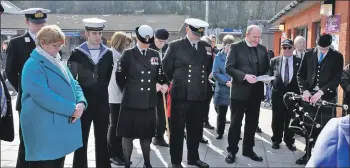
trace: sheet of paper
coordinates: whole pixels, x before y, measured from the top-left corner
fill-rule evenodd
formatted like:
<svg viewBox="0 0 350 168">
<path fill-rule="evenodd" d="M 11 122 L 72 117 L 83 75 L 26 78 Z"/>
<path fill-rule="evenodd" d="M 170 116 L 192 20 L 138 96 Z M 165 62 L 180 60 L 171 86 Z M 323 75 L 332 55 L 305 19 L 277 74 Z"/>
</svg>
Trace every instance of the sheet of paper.
<svg viewBox="0 0 350 168">
<path fill-rule="evenodd" d="M 257 81 L 264 81 L 262 82 L 267 81 L 271 81 L 275 79 L 275 76 L 261 75 L 263 76 L 260 76 L 256 77 Z"/>
</svg>

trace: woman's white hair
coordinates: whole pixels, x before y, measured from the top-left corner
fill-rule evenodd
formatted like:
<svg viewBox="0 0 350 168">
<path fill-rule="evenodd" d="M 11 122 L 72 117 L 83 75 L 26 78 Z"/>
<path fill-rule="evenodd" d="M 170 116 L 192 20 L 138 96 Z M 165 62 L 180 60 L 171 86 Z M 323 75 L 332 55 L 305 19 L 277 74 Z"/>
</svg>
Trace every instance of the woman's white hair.
<svg viewBox="0 0 350 168">
<path fill-rule="evenodd" d="M 294 43 L 295 44 L 297 44 L 300 40 L 304 40 L 302 41 L 306 42 L 306 39 L 302 36 L 297 36 L 296 38 L 295 36 Z"/>
<path fill-rule="evenodd" d="M 212 42 L 212 41 L 210 37 L 208 36 L 203 36 L 203 38 L 202 36 L 200 40 L 205 42 L 209 44 L 210 46 Z"/>
</svg>

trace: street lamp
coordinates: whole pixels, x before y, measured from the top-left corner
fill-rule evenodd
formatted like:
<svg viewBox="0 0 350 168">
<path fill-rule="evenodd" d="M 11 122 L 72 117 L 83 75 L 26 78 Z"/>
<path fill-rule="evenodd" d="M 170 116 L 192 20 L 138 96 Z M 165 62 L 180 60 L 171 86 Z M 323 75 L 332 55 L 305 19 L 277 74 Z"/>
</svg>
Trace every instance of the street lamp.
<svg viewBox="0 0 350 168">
<path fill-rule="evenodd" d="M 330 16 L 334 15 L 335 11 L 335 0 L 326 0 L 321 4 L 320 13 L 320 14 L 326 16 Z"/>
<path fill-rule="evenodd" d="M 279 30 L 282 31 L 286 30 L 285 29 L 285 23 L 281 23 L 279 26 Z"/>
</svg>

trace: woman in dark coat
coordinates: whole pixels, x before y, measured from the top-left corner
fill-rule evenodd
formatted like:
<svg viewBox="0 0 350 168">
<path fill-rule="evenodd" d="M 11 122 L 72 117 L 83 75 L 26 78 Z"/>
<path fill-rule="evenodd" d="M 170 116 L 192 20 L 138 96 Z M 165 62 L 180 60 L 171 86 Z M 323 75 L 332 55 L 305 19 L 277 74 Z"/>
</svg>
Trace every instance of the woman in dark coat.
<svg viewBox="0 0 350 168">
<path fill-rule="evenodd" d="M 214 79 L 216 80 L 216 84 L 214 96 L 214 101 L 215 109 L 218 114 L 217 119 L 217 132 L 218 136 L 217 139 L 222 139 L 224 133 L 226 121 L 226 115 L 228 108 L 230 104 L 230 97 L 231 78 L 225 71 L 225 66 L 226 58 L 229 52 L 230 46 L 234 41 L 234 37 L 231 35 L 226 35 L 223 39 L 223 43 L 224 49 L 217 54 L 214 60 L 213 67 L 212 71 Z"/>
<path fill-rule="evenodd" d="M 123 137 L 122 140 L 123 151 L 124 155 L 125 167 L 130 167 L 130 159 L 132 152 L 134 139 L 140 139 L 140 144 L 144 159 L 144 167 L 151 168 L 149 152 L 150 154 L 150 145 L 152 137 L 155 135 L 156 121 L 156 110 L 157 92 L 160 91 L 165 94 L 167 90 L 160 86 L 159 82 L 161 78 L 162 71 L 160 66 L 161 60 L 157 51 L 149 48 L 149 44 L 153 39 L 153 29 L 147 25 L 143 25 L 136 28 L 137 44 L 134 48 L 125 50 L 124 51 L 119 61 L 116 73 L 116 82 L 118 86 L 123 92 L 123 96 L 121 104 L 121 109 L 117 129 L 117 136 Z"/>
</svg>

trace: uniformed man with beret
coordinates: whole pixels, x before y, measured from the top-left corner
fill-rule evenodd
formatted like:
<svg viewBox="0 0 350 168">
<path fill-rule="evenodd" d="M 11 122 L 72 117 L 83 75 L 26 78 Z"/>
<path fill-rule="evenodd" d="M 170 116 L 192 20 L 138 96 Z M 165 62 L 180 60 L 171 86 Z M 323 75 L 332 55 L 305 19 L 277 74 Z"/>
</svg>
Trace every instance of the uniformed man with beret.
<svg viewBox="0 0 350 168">
<path fill-rule="evenodd" d="M 309 105 L 317 103 L 320 99 L 330 102 L 336 102 L 337 90 L 340 83 L 343 69 L 343 63 L 344 61 L 343 56 L 340 52 L 336 51 L 331 48 L 332 40 L 332 36 L 329 34 L 322 34 L 319 38 L 318 42 L 316 47 L 311 50 L 307 51 L 304 56 L 301 63 L 300 68 L 297 74 L 297 81 L 302 95 L 305 102 L 303 106 L 305 112 L 308 112 L 313 119 L 317 113 L 316 122 L 323 126 L 333 117 L 335 117 L 335 109 L 332 107 L 327 107 L 321 106 L 319 110 L 316 106 Z M 305 149 L 307 151 L 305 155 L 296 161 L 297 164 L 306 164 L 311 154 L 311 150 L 322 128 L 322 126 L 320 129 L 316 128 L 313 130 L 312 135 L 308 144 Z"/>
<path fill-rule="evenodd" d="M 199 19 L 191 18 L 185 19 L 186 27 L 186 37 L 171 42 L 165 54 L 163 61 L 163 69 L 167 78 L 167 80 L 172 81 L 171 96 L 171 108 L 170 145 L 171 163 L 168 167 L 182 167 L 181 163 L 183 151 L 184 128 L 186 125 L 188 156 L 187 154 L 188 165 L 194 165 L 198 167 L 205 168 L 209 167 L 208 164 L 200 160 L 198 151 L 199 143 L 201 136 L 201 130 L 205 113 L 205 102 L 207 95 L 208 75 L 207 75 L 209 59 L 207 58 L 206 42 L 200 41 L 200 37 L 204 35 L 204 31 L 209 25 L 208 23 Z"/>
<path fill-rule="evenodd" d="M 122 142 L 125 165 L 125 167 L 130 167 L 130 160 L 133 148 L 133 139 L 140 139 L 140 145 L 142 150 L 144 161 L 143 168 L 152 168 L 150 160 L 150 146 L 152 137 L 155 135 L 156 118 L 157 92 L 165 93 L 167 88 L 162 88 L 160 84 L 161 80 L 164 79 L 162 70 L 161 69 L 161 61 L 159 53 L 155 50 L 149 48 L 149 44 L 153 41 L 153 37 L 154 31 L 149 25 L 142 25 L 136 28 L 137 44 L 135 47 L 125 50 L 122 55 L 117 66 L 116 77 L 116 82 L 120 89 L 123 90 L 123 94 L 119 119 L 117 127 L 117 136 L 123 137 Z"/>
<path fill-rule="evenodd" d="M 7 53 L 7 59 L 5 72 L 8 79 L 11 84 L 18 93 L 16 105 L 16 109 L 19 113 L 21 110 L 21 96 L 22 92 L 21 87 L 21 75 L 24 64 L 30 56 L 30 54 L 36 46 L 35 44 L 36 34 L 47 22 L 47 15 L 51 10 L 40 8 L 30 8 L 21 11 L 20 13 L 25 15 L 25 22 L 28 26 L 28 31 L 24 35 L 11 39 L 8 46 Z M 18 152 L 16 168 L 26 168 L 30 166 L 26 160 L 25 162 L 25 150 L 21 131 L 21 127 L 19 127 L 19 132 L 20 142 Z"/>
<path fill-rule="evenodd" d="M 88 18 L 83 20 L 86 30 L 85 35 L 88 40 L 73 50 L 70 57 L 67 62 L 71 72 L 74 77 L 79 83 L 89 104 L 89 106 L 82 116 L 81 121 L 83 141 L 83 146 L 74 152 L 73 168 L 88 168 L 87 155 L 87 151 L 90 128 L 93 121 L 94 124 L 95 149 L 96 167 L 99 168 L 107 168 L 111 167 L 108 154 L 107 145 L 107 135 L 109 119 L 109 114 L 108 87 L 113 67 L 113 54 L 102 42 L 101 38 L 104 27 L 105 20 L 94 18 Z"/>
<path fill-rule="evenodd" d="M 164 105 L 163 98 L 163 94 L 160 90 L 157 93 L 157 115 L 156 132 L 155 136 L 153 139 L 152 144 L 157 145 L 165 147 L 170 147 L 167 143 L 164 138 L 164 134 L 166 129 L 166 122 Z M 160 58 L 162 60 L 164 56 L 164 54 L 168 47 L 167 41 L 169 37 L 169 32 L 165 29 L 157 29 L 154 34 L 154 40 L 150 45 L 149 47 L 159 52 Z M 168 88 L 168 83 L 166 79 L 161 79 L 159 84 L 163 89 L 167 90 Z M 163 71 L 159 71 L 160 74 Z"/>
</svg>

